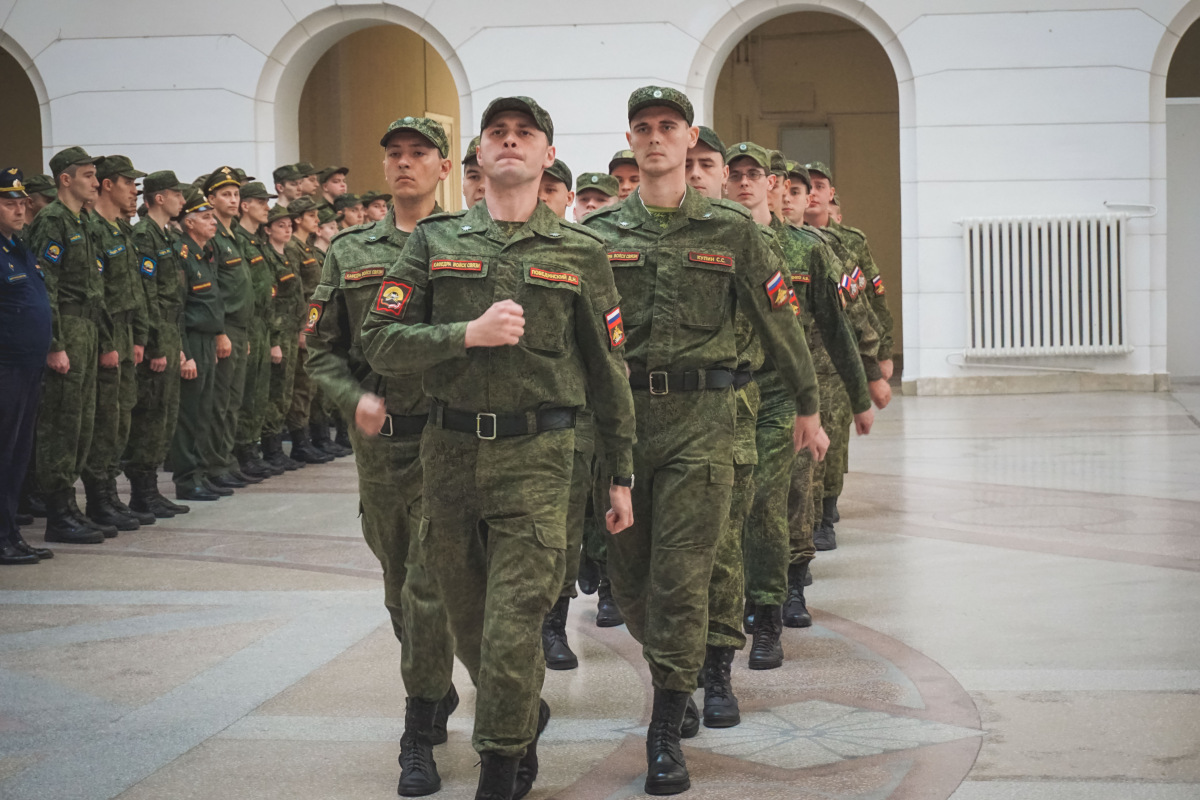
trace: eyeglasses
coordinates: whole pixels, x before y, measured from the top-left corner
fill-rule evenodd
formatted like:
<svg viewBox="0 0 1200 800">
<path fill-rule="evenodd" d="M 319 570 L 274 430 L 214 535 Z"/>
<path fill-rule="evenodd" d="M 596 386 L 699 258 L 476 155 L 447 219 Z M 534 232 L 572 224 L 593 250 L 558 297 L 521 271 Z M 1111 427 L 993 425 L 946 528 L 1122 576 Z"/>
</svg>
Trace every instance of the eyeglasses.
<svg viewBox="0 0 1200 800">
<path fill-rule="evenodd" d="M 729 180 L 736 183 L 746 179 L 752 182 L 756 182 L 765 178 L 767 173 L 760 169 L 749 169 L 744 172 L 740 171 L 731 171 L 729 174 Z"/>
</svg>

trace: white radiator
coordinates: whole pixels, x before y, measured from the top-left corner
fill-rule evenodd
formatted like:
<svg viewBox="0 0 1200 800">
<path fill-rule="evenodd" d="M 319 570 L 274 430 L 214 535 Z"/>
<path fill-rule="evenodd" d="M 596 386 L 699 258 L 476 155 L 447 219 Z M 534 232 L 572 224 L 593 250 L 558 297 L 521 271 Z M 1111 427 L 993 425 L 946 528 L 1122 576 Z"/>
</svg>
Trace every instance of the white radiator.
<svg viewBox="0 0 1200 800">
<path fill-rule="evenodd" d="M 967 357 L 988 357 L 1063 355 L 1110 355 L 1131 352 L 1126 331 L 1126 216 L 1119 213 L 1091 216 L 962 219 L 966 269 Z"/>
</svg>

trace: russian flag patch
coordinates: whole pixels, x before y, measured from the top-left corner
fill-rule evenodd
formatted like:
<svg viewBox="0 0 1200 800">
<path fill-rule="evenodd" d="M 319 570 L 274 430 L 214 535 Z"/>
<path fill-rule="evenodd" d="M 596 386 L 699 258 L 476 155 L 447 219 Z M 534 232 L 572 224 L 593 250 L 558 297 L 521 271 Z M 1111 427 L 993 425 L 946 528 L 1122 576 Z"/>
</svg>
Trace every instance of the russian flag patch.
<svg viewBox="0 0 1200 800">
<path fill-rule="evenodd" d="M 626 339 L 623 327 L 623 323 L 620 306 L 617 306 L 605 314 L 605 321 L 609 339 L 612 348 L 616 348 L 625 343 Z"/>
</svg>

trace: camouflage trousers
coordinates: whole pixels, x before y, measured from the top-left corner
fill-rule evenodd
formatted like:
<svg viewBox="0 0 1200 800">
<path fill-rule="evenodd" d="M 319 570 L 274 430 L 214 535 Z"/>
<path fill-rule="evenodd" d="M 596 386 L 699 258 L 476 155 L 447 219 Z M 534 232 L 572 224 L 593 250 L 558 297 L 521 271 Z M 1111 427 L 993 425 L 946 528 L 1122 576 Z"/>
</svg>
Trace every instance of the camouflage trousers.
<svg viewBox="0 0 1200 800">
<path fill-rule="evenodd" d="M 791 476 L 791 483 L 788 498 L 788 524 L 790 543 L 790 563 L 797 565 L 807 564 L 813 560 L 816 552 L 813 540 L 814 527 L 817 519 L 814 498 L 816 487 L 814 477 L 816 464 L 807 448 L 797 453 Z"/>
<path fill-rule="evenodd" d="M 167 366 L 163 372 L 154 372 L 150 367 L 150 358 L 145 359 L 137 368 L 137 401 L 132 412 L 130 427 L 134 434 L 129 437 L 124 458 L 126 475 L 154 474 L 165 459 L 173 436 L 179 414 L 180 392 L 180 339 L 177 326 L 167 323 L 159 332 L 162 350 L 166 353 Z"/>
<path fill-rule="evenodd" d="M 564 577 L 560 597 L 578 597 L 576 585 L 579 571 L 579 556 L 583 543 L 585 529 L 595 522 L 588 518 L 590 508 L 590 496 L 594 479 L 594 457 L 595 445 L 594 422 L 590 412 L 585 409 L 578 412 L 575 433 L 575 450 L 566 527 L 567 539 Z"/>
<path fill-rule="evenodd" d="M 92 443 L 82 473 L 84 485 L 95 488 L 103 487 L 120 473 L 120 460 L 130 435 L 132 410 L 137 400 L 137 379 L 134 361 L 134 346 L 131 313 L 116 315 L 113 324 L 115 349 L 120 354 L 117 368 L 98 368 L 96 382 L 96 404 Z"/>
<path fill-rule="evenodd" d="M 252 445 L 260 439 L 269 399 L 271 371 L 269 332 L 266 321 L 255 317 L 248 329 L 250 353 L 247 359 L 241 407 L 238 416 L 235 444 L 239 446 Z"/>
<path fill-rule="evenodd" d="M 760 390 L 756 381 L 736 391 L 737 404 L 734 447 L 734 483 L 730 506 L 729 523 L 717 542 L 709 588 L 708 626 L 707 645 L 743 649 L 747 641 L 741 623 L 744 601 L 744 565 L 742 545 L 743 531 L 754 493 L 754 476 L 757 454 L 755 436 L 757 415 L 760 403 Z"/>
<path fill-rule="evenodd" d="M 848 469 L 848 457 L 850 429 L 854 419 L 848 394 L 842 381 L 837 375 L 819 376 L 821 419 L 822 426 L 829 437 L 830 443 L 825 459 L 816 468 L 814 479 L 824 491 L 813 499 L 818 505 L 823 497 L 839 497 L 842 491 L 844 476 Z"/>
<path fill-rule="evenodd" d="M 709 590 L 716 544 L 727 527 L 734 476 L 733 453 L 736 394 L 732 389 L 673 393 L 657 397 L 643 391 L 634 391 L 637 439 L 634 449 L 633 527 L 609 539 L 607 566 L 615 599 L 631 633 L 641 645 L 655 687 L 692 693 L 704 659 L 708 625 Z"/>
<path fill-rule="evenodd" d="M 285 330 L 280 335 L 281 348 L 283 356 L 281 363 L 269 365 L 271 374 L 268 406 L 264 418 L 262 434 L 273 435 L 283 430 L 287 413 L 291 407 L 295 376 L 299 359 L 298 340 L 299 331 Z"/>
<path fill-rule="evenodd" d="M 609 507 L 609 491 L 613 472 L 604 462 L 601 441 L 595 440 L 594 447 L 592 483 L 589 490 L 588 503 L 588 512 L 585 516 L 585 524 L 583 530 L 583 550 L 589 558 L 602 566 L 606 564 L 610 534 L 606 528 L 605 515 Z"/>
<path fill-rule="evenodd" d="M 536 734 L 538 700 L 546 672 L 540 633 L 544 617 L 560 594 L 565 566 L 566 524 L 575 451 L 573 429 L 484 441 L 473 435 L 430 427 L 425 429 L 420 452 L 424 473 L 425 513 L 417 534 L 423 563 L 440 586 L 456 643 L 456 654 L 466 667 L 477 689 L 473 745 L 477 751 L 519 757 Z M 440 698 L 450 686 L 448 682 L 428 694 L 427 699 Z"/>
<path fill-rule="evenodd" d="M 239 416 L 242 403 L 247 363 L 247 347 L 249 335 L 246 329 L 226 326 L 226 333 L 231 343 L 231 354 L 217 362 L 214 378 L 214 405 L 213 418 L 207 446 L 203 452 L 208 475 L 218 475 L 237 466 L 233 451 Z"/>
<path fill-rule="evenodd" d="M 786 598 L 789 555 L 789 533 L 787 515 L 788 495 L 795 456 L 794 441 L 795 415 L 795 399 L 776 372 L 768 372 L 759 377 L 762 400 L 757 420 L 756 437 L 758 460 L 754 475 L 755 491 L 743 538 L 743 551 L 745 563 L 746 597 L 750 602 L 760 605 L 782 605 Z"/>
<path fill-rule="evenodd" d="M 88 319 L 60 313 L 61 342 L 70 362 L 70 370 L 65 374 L 46 369 L 36 428 L 35 447 L 36 482 L 40 491 L 48 495 L 72 489 L 87 462 L 95 418 L 98 359 L 98 341 L 96 325 Z"/>
<path fill-rule="evenodd" d="M 178 419 L 169 454 L 175 485 L 186 488 L 197 485 L 207 473 L 205 454 L 211 450 L 211 428 L 215 410 L 214 384 L 216 369 L 216 345 L 214 335 L 186 331 L 187 349 L 197 366 L 197 378 L 181 381 Z"/>
<path fill-rule="evenodd" d="M 314 410 L 319 410 L 318 387 L 308 374 L 306 369 L 307 357 L 307 350 L 298 349 L 298 356 L 295 369 L 290 406 L 287 410 L 284 422 L 288 430 L 296 430 L 307 429 Z"/>
<path fill-rule="evenodd" d="M 422 510 L 422 482 L 419 435 L 367 438 L 355 427 L 349 431 L 355 454 L 360 498 L 360 520 L 364 539 L 381 564 L 384 580 L 384 601 L 390 615 L 394 632 L 401 645 L 401 672 L 408 696 L 432 700 L 440 699 L 448 689 L 452 676 L 454 643 L 444 605 L 436 583 L 428 574 L 417 550 L 414 534 L 420 525 Z"/>
</svg>

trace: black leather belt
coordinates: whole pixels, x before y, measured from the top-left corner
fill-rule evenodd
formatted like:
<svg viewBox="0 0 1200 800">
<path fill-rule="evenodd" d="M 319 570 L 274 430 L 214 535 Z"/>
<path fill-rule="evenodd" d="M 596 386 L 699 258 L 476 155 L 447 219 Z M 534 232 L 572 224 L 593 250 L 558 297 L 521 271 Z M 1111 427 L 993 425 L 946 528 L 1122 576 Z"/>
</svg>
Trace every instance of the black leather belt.
<svg viewBox="0 0 1200 800">
<path fill-rule="evenodd" d="M 678 372 L 656 371 L 631 373 L 628 379 L 632 390 L 648 390 L 651 395 L 666 395 L 674 391 L 695 391 L 727 388 L 731 387 L 740 388 L 753 380 L 753 374 L 748 371 L 723 368 Z"/>
<path fill-rule="evenodd" d="M 436 404 L 430 411 L 429 422 L 437 427 L 458 432 L 475 434 L 478 438 L 486 440 L 574 428 L 576 423 L 576 410 L 572 408 L 553 408 L 525 413 L 509 413 L 469 412 L 452 409 Z"/>
<path fill-rule="evenodd" d="M 429 415 L 404 416 L 387 413 L 379 435 L 385 437 L 413 435 L 421 433 L 429 420 Z"/>
</svg>

